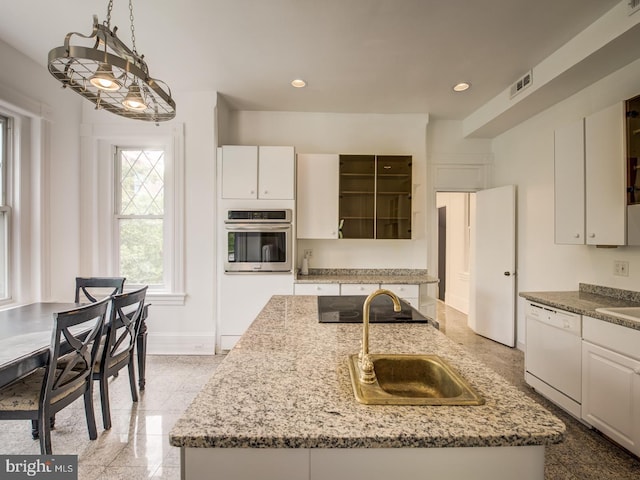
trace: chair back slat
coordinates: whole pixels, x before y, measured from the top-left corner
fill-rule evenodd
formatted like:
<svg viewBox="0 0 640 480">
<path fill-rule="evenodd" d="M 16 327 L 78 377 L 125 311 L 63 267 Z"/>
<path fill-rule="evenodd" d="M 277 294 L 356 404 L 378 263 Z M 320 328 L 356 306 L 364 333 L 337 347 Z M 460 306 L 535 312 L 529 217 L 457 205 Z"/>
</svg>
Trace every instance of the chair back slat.
<svg viewBox="0 0 640 480">
<path fill-rule="evenodd" d="M 54 325 L 49 353 L 49 360 L 43 388 L 42 400 L 46 404 L 57 398 L 63 397 L 68 392 L 78 389 L 78 385 L 82 383 L 89 385 L 88 377 L 92 376 L 93 366 L 96 360 L 105 321 L 106 314 L 110 299 L 105 299 L 96 303 L 70 310 L 53 314 Z M 58 361 L 64 357 L 64 368 L 58 368 Z"/>
<path fill-rule="evenodd" d="M 101 360 L 101 368 L 108 368 L 110 364 L 111 359 L 127 351 L 131 354 L 136 344 L 136 340 L 139 332 L 146 295 L 147 288 L 146 286 L 138 290 L 112 296 L 111 316 L 106 328 L 106 340 Z"/>
<path fill-rule="evenodd" d="M 75 303 L 81 303 L 81 297 L 85 298 L 91 302 L 95 302 L 102 298 L 109 297 L 123 292 L 126 277 L 76 277 L 75 299 Z"/>
</svg>

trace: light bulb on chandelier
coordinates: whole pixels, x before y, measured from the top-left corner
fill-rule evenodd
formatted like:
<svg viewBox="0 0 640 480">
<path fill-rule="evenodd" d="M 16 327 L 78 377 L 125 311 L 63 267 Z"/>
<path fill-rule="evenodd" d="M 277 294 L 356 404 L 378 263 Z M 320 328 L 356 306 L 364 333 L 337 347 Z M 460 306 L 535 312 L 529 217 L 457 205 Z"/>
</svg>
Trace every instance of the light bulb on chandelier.
<svg viewBox="0 0 640 480">
<path fill-rule="evenodd" d="M 111 65 L 107 63 L 104 62 L 100 63 L 96 72 L 90 79 L 91 84 L 95 86 L 95 87 L 104 91 L 115 91 L 119 90 L 122 86 L 120 82 L 114 77 Z"/>
<path fill-rule="evenodd" d="M 122 103 L 124 107 L 128 110 L 137 111 L 142 111 L 146 110 L 147 106 L 141 93 L 140 88 L 137 84 L 134 84 L 129 87 L 128 93 Z"/>
</svg>

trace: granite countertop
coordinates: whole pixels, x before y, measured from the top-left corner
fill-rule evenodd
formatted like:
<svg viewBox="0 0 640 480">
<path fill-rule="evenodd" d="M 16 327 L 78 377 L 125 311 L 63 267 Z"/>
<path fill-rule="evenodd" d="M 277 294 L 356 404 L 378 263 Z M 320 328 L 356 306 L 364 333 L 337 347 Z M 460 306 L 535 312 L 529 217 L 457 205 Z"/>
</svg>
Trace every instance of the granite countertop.
<svg viewBox="0 0 640 480">
<path fill-rule="evenodd" d="M 441 355 L 470 382 L 487 401 L 481 406 L 391 406 L 360 404 L 354 399 L 347 362 L 348 355 L 359 351 L 362 326 L 357 324 L 320 324 L 317 320 L 317 296 L 273 296 L 268 303 L 175 425 L 170 434 L 170 445 L 181 447 L 222 448 L 330 448 L 473 447 L 546 445 L 563 441 L 565 425 L 545 409 L 472 357 L 438 330 L 426 324 L 372 324 L 370 332 L 370 352 L 427 353 Z"/>
<path fill-rule="evenodd" d="M 294 280 L 295 283 L 321 283 L 364 284 L 419 284 L 438 283 L 439 279 L 428 274 L 427 270 L 413 269 L 309 269 L 309 275 L 301 275 L 298 271 Z"/>
<path fill-rule="evenodd" d="M 588 284 L 580 283 L 578 291 L 519 292 L 519 296 L 532 301 L 574 313 L 587 316 L 626 327 L 640 330 L 640 322 L 596 312 L 596 308 L 627 307 L 640 307 L 640 292 L 631 291 Z"/>
</svg>

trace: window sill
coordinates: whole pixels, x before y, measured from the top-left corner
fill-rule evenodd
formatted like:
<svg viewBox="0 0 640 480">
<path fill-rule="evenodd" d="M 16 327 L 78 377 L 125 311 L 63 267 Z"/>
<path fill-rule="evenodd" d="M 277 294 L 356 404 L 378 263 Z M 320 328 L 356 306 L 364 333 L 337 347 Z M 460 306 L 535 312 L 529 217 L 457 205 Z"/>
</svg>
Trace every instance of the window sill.
<svg viewBox="0 0 640 480">
<path fill-rule="evenodd" d="M 155 306 L 180 306 L 185 305 L 186 293 L 153 292 L 147 291 L 146 299 L 146 303 L 152 304 Z"/>
</svg>

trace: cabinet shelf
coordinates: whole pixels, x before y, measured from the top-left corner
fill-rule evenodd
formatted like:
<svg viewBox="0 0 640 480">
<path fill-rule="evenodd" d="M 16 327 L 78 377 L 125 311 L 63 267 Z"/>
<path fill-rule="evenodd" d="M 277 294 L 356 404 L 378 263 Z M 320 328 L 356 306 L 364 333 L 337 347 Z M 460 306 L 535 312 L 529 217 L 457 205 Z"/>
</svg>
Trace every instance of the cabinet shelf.
<svg viewBox="0 0 640 480">
<path fill-rule="evenodd" d="M 361 177 L 370 178 L 375 177 L 375 173 L 364 173 L 352 172 L 354 173 L 348 172 L 341 172 L 340 175 L 342 177 Z"/>
<path fill-rule="evenodd" d="M 388 239 L 411 238 L 410 230 L 412 217 L 409 213 L 411 209 L 412 177 L 411 156 L 385 155 L 381 156 L 369 155 L 340 155 L 340 193 L 339 218 L 345 222 L 342 232 L 342 238 L 381 238 Z"/>
</svg>

